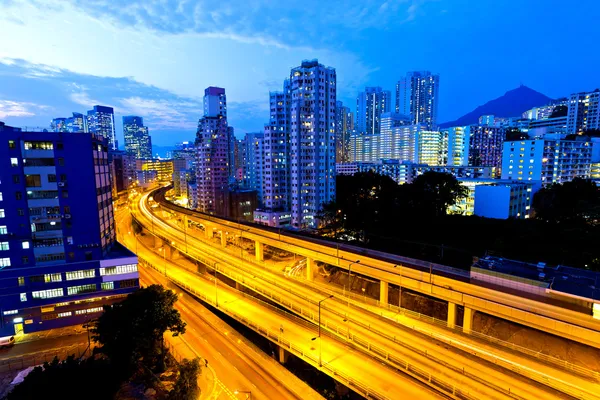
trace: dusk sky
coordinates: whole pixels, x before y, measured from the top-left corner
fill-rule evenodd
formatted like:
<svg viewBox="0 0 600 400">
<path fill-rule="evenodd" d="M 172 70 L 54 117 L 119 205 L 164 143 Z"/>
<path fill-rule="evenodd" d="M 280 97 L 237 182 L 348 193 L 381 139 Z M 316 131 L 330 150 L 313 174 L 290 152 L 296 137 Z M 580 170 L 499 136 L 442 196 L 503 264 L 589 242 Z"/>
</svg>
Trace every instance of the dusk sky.
<svg viewBox="0 0 600 400">
<path fill-rule="evenodd" d="M 268 91 L 279 90 L 291 67 L 298 66 L 303 59 L 318 58 L 320 62 L 337 70 L 339 99 L 355 110 L 356 93 L 365 86 L 380 86 L 393 92 L 397 80 L 410 70 L 430 70 L 440 75 L 439 123 L 454 119 L 522 83 L 553 98 L 600 87 L 600 61 L 599 42 L 600 0 L 456 0 L 342 1 L 333 0 L 273 1 L 249 0 L 219 1 L 163 0 L 0 0 L 0 120 L 14 126 L 48 126 L 51 118 L 70 116 L 72 111 L 85 112 L 96 104 L 115 107 L 118 141 L 123 144 L 121 122 L 122 115 L 142 115 L 156 145 L 170 145 L 177 141 L 194 139 L 197 122 L 201 115 L 203 88 L 213 85 L 227 89 L 229 125 L 234 126 L 238 138 L 251 131 L 261 131 L 268 118 Z"/>
</svg>

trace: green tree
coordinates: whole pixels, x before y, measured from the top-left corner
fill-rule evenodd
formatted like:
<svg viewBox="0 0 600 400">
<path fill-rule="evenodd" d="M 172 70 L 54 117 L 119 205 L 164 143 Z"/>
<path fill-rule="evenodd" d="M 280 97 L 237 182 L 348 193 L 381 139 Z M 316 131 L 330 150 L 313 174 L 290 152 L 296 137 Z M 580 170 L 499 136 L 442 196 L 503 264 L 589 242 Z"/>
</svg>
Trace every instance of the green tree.
<svg viewBox="0 0 600 400">
<path fill-rule="evenodd" d="M 596 223 L 600 217 L 600 189 L 593 181 L 579 178 L 575 178 L 573 181 L 560 184 L 556 183 L 548 187 L 540 189 L 535 195 L 533 201 L 533 206 L 536 218 L 546 221 L 552 222 L 585 221 L 589 223 Z"/>
<path fill-rule="evenodd" d="M 168 396 L 169 400 L 196 400 L 199 396 L 201 391 L 198 385 L 198 376 L 200 375 L 201 371 L 200 365 L 198 359 L 189 360 L 185 359 L 179 364 L 179 374 L 173 389 Z"/>
<path fill-rule="evenodd" d="M 420 216 L 429 217 L 438 217 L 446 215 L 448 207 L 455 205 L 462 199 L 467 197 L 468 193 L 468 189 L 464 186 L 450 173 L 443 173 L 432 171 L 428 171 L 417 177 L 409 187 L 410 198 L 413 210 L 421 210 Z"/>
<path fill-rule="evenodd" d="M 173 308 L 178 297 L 173 291 L 164 289 L 161 285 L 152 285 L 127 295 L 126 299 L 119 303 L 104 307 L 104 313 L 93 324 L 92 332 L 94 340 L 100 343 L 101 347 L 97 350 L 110 358 L 114 365 L 122 367 L 125 373 L 134 369 L 139 361 L 151 369 L 163 370 L 166 351 L 163 336 L 167 330 L 171 331 L 173 336 L 185 333 L 185 324 L 182 320 L 178 311 Z"/>
</svg>

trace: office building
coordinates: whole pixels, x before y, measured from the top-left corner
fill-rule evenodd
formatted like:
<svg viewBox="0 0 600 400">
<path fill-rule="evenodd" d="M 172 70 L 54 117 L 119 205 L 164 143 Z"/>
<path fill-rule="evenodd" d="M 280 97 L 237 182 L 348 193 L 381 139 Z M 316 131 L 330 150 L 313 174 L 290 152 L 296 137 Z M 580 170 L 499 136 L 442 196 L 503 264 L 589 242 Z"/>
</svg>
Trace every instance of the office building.
<svg viewBox="0 0 600 400">
<path fill-rule="evenodd" d="M 594 92 L 585 92 L 572 94 L 569 99 L 568 106 L 567 129 L 567 133 L 580 134 L 587 130 L 594 129 L 600 129 L 600 89 L 596 89 Z"/>
<path fill-rule="evenodd" d="M 336 162 L 346 162 L 350 161 L 350 137 L 354 130 L 354 116 L 349 107 L 345 107 L 341 101 L 336 101 L 336 108 Z"/>
<path fill-rule="evenodd" d="M 72 117 L 66 118 L 54 118 L 51 122 L 50 129 L 54 132 L 83 133 L 88 132 L 87 125 L 87 118 L 83 114 L 79 113 L 73 112 Z"/>
<path fill-rule="evenodd" d="M 294 228 L 313 227 L 317 225 L 315 217 L 323 204 L 335 199 L 335 167 L 336 77 L 335 69 L 319 64 L 317 60 L 302 61 L 301 66 L 291 69 L 290 79 L 285 81 L 283 92 L 270 93 L 271 113 L 270 123 L 265 126 L 264 137 L 265 169 L 264 175 L 263 208 L 259 211 L 265 215 L 259 219 L 267 223 L 279 223 L 284 215 L 291 214 L 291 223 Z"/>
<path fill-rule="evenodd" d="M 396 105 L 395 112 L 410 116 L 412 124 L 425 124 L 428 130 L 435 130 L 437 126 L 438 100 L 439 94 L 439 75 L 426 71 L 419 72 L 410 72 L 401 80 L 397 83 L 396 90 Z"/>
<path fill-rule="evenodd" d="M 502 147 L 505 137 L 505 129 L 495 126 L 472 125 L 468 127 L 469 129 L 469 151 L 468 158 L 470 166 L 490 166 L 499 170 L 502 163 Z"/>
<path fill-rule="evenodd" d="M 255 209 L 257 209 L 258 204 L 256 191 L 252 190 L 236 188 L 231 188 L 224 193 L 224 201 L 219 205 L 223 209 L 217 209 L 216 214 L 224 217 L 233 219 L 237 221 L 245 221 L 252 222 L 254 217 L 253 213 Z"/>
<path fill-rule="evenodd" d="M 227 189 L 231 172 L 230 167 L 230 154 L 231 132 L 227 123 L 227 113 L 225 89 L 216 87 L 209 87 L 205 89 L 204 102 L 204 116 L 199 120 L 195 143 L 196 149 L 196 180 L 198 197 L 197 202 L 197 207 L 199 211 L 210 214 L 214 214 L 218 208 L 217 203 L 222 201 L 223 194 Z"/>
<path fill-rule="evenodd" d="M 143 118 L 136 116 L 123 116 L 123 131 L 125 146 L 125 150 L 128 154 L 132 155 L 137 159 L 152 159 L 152 149 L 151 138 L 147 127 L 143 125 Z"/>
<path fill-rule="evenodd" d="M 174 169 L 173 164 L 174 166 L 173 160 L 169 159 L 146 159 L 142 160 L 138 159 L 134 162 L 136 162 L 136 171 L 140 171 L 144 172 L 149 171 L 156 171 L 156 179 L 161 182 L 167 182 L 171 181 L 173 174 Z"/>
<path fill-rule="evenodd" d="M 118 150 L 109 152 L 109 164 L 111 172 L 113 193 L 114 196 L 123 191 L 125 191 L 136 185 L 137 176 L 136 173 L 136 162 L 135 157 L 123 151 Z"/>
<path fill-rule="evenodd" d="M 97 105 L 87 112 L 87 120 L 88 132 L 105 137 L 108 141 L 108 146 L 110 151 L 118 150 L 118 144 L 116 140 L 115 130 L 114 111 L 112 107 L 110 107 Z"/>
<path fill-rule="evenodd" d="M 99 135 L 77 135 L 49 132 L 25 132 L 0 123 L 0 163 L 0 282 L 0 336 L 38 331 L 83 323 L 99 315 L 103 305 L 118 301 L 138 287 L 137 257 L 116 242 L 108 158 L 108 140 Z"/>
<path fill-rule="evenodd" d="M 544 185 L 567 182 L 572 180 L 576 177 L 589 178 L 591 173 L 592 145 L 589 141 L 557 140 L 538 139 L 540 140 L 511 141 L 504 143 L 502 155 L 502 179 L 507 179 L 523 181 L 539 181 Z"/>
<path fill-rule="evenodd" d="M 391 102 L 391 93 L 382 89 L 381 87 L 366 87 L 364 91 L 359 93 L 357 97 L 356 111 L 355 128 L 358 134 L 377 134 L 380 132 L 381 114 L 390 112 Z"/>
</svg>

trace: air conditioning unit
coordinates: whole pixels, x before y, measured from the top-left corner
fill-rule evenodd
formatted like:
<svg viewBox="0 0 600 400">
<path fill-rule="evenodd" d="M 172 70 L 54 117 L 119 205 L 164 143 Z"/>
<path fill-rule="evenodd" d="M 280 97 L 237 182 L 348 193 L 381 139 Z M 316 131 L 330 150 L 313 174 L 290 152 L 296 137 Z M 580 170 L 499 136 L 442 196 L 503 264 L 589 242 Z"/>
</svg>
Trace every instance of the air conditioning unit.
<svg viewBox="0 0 600 400">
<path fill-rule="evenodd" d="M 65 187 L 66 183 L 64 182 L 59 182 L 58 185 L 60 187 Z"/>
<path fill-rule="evenodd" d="M 66 219 L 70 219 L 71 217 L 71 215 L 69 214 L 65 214 L 64 217 Z"/>
</svg>

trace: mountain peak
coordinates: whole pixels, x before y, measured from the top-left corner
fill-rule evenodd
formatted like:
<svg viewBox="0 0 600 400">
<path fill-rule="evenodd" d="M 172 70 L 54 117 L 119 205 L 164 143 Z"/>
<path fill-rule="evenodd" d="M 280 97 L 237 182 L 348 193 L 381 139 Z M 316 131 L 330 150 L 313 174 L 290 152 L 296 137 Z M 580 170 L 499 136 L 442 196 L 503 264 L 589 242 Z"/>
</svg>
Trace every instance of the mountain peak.
<svg viewBox="0 0 600 400">
<path fill-rule="evenodd" d="M 518 117 L 524 112 L 532 108 L 549 104 L 553 99 L 522 84 L 514 89 L 508 90 L 505 94 L 478 107 L 469 113 L 453 121 L 440 124 L 441 128 L 456 126 L 464 126 L 478 123 L 480 115 L 493 115 L 499 117 Z"/>
</svg>

